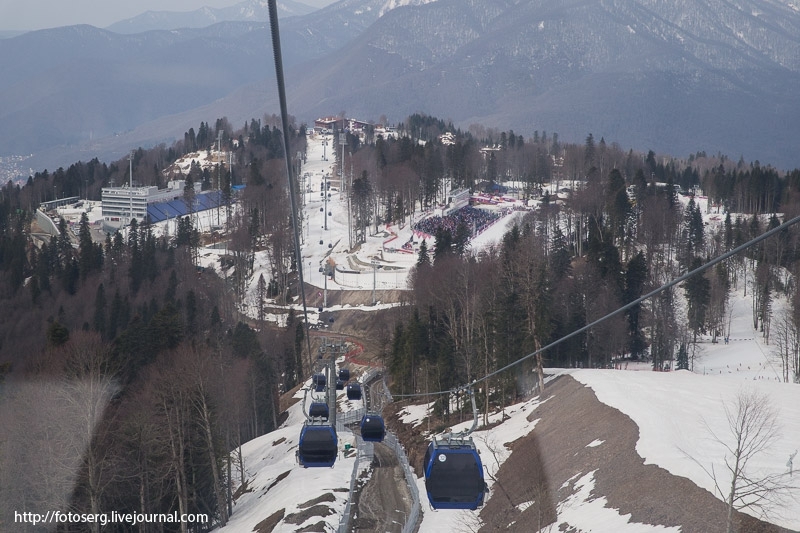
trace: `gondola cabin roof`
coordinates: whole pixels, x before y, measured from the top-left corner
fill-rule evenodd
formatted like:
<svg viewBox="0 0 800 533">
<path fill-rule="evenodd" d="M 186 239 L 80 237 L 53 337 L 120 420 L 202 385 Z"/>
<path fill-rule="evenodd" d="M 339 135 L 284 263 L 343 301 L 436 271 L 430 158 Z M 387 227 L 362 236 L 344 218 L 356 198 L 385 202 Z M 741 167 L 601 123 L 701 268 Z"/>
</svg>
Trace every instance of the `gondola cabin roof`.
<svg viewBox="0 0 800 533">
<path fill-rule="evenodd" d="M 362 390 L 360 384 L 356 383 L 349 383 L 346 390 L 347 392 L 347 396 L 348 400 L 362 400 Z"/>
<path fill-rule="evenodd" d="M 325 425 L 319 425 L 305 424 L 301 431 L 297 454 L 298 462 L 304 467 L 330 467 L 334 465 L 338 452 L 338 439 L 335 430 L 331 426 Z"/>
<path fill-rule="evenodd" d="M 364 415 L 360 424 L 361 436 L 364 441 L 371 442 L 382 442 L 386 433 L 384 421 L 382 417 L 378 415 L 368 413 Z"/>
<path fill-rule="evenodd" d="M 325 420 L 329 419 L 329 407 L 327 403 L 323 402 L 312 402 L 309 408 L 309 416 L 313 418 L 321 418 Z"/>
<path fill-rule="evenodd" d="M 475 510 L 483 504 L 486 487 L 481 459 L 470 438 L 457 442 L 446 443 L 438 442 L 430 442 L 424 460 L 424 470 L 426 490 L 430 504 L 435 509 L 460 509 Z"/>
<path fill-rule="evenodd" d="M 312 383 L 313 387 L 316 392 L 323 392 L 327 383 L 327 379 L 325 375 L 326 374 L 318 373 L 312 376 Z"/>
</svg>

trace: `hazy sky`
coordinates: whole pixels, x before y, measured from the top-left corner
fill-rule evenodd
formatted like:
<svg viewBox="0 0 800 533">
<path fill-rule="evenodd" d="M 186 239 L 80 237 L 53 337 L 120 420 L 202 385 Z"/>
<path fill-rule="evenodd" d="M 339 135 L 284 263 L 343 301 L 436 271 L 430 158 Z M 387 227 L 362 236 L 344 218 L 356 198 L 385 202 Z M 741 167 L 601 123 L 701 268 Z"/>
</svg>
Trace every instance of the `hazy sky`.
<svg viewBox="0 0 800 533">
<path fill-rule="evenodd" d="M 225 7 L 237 4 L 241 0 L 58 0 L 0 0 L 0 30 L 31 30 L 78 24 L 88 24 L 102 28 L 120 20 L 132 17 L 147 11 L 191 11 L 204 6 L 215 7 Z M 297 0 L 319 8 L 336 0 Z"/>
</svg>

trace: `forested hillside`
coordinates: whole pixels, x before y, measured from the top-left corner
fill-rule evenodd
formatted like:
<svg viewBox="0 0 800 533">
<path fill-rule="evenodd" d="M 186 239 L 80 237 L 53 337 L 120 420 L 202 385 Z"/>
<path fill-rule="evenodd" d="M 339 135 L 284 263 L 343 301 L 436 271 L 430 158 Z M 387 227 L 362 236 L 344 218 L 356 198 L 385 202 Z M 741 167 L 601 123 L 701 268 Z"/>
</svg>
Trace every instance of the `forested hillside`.
<svg viewBox="0 0 800 533">
<path fill-rule="evenodd" d="M 231 450 L 280 424 L 279 396 L 308 375 L 302 321 L 291 311 L 281 327 L 267 324 L 265 309 L 296 301 L 298 289 L 281 140 L 275 116 L 234 129 L 224 118 L 188 131 L 180 142 L 133 153 L 133 176 L 138 184 L 163 186 L 173 163 L 184 154 L 212 149 L 218 138 L 231 163 L 210 170 L 195 163 L 182 178 L 222 192 L 230 205 L 224 230 L 230 247 L 219 276 L 198 266 L 198 252 L 213 237 L 200 234 L 191 216 L 182 219 L 174 236 L 142 223 L 95 243 L 84 219 L 73 242 L 63 220 L 58 237 L 35 238 L 34 211 L 42 201 L 73 195 L 98 199 L 101 187 L 128 182 L 128 160 L 107 164 L 95 160 L 32 176 L 24 186 L 6 185 L 0 198 L 0 373 L 0 465 L 0 521 L 14 510 L 67 509 L 77 511 L 209 513 L 215 525 L 226 522 L 232 497 L 227 480 L 243 477 Z M 588 134 L 583 145 L 561 143 L 555 133 L 537 132 L 531 138 L 475 125 L 467 132 L 429 116 L 414 115 L 398 126 L 396 140 L 369 128 L 362 139 L 347 133 L 346 171 L 354 177 L 348 193 L 353 207 L 355 245 L 387 224 L 414 224 L 414 214 L 443 203 L 450 189 L 512 187 L 534 207 L 496 246 L 478 252 L 469 246 L 469 228 L 442 229 L 422 248 L 404 306 L 389 338 L 379 339 L 394 392 L 443 390 L 489 373 L 578 328 L 799 212 L 800 171 L 782 174 L 771 167 L 698 152 L 687 160 L 634 152 Z M 800 372 L 800 311 L 794 282 L 800 230 L 793 229 L 677 288 L 544 354 L 542 365 L 604 367 L 619 357 L 650 360 L 654 369 L 687 366 L 689 348 L 699 335 L 727 336 L 729 291 L 746 283 L 754 304 L 753 325 L 785 349 L 784 379 L 795 380 Z M 516 368 L 496 377 L 481 402 L 503 405 L 533 385 L 519 381 Z M 306 145 L 305 126 L 292 129 L 292 163 L 301 173 Z M 688 192 L 707 195 L 709 208 L 721 212 L 718 226 L 704 226 L 699 206 Z M 273 268 L 270 279 L 253 281 L 255 255 L 264 252 Z M 794 304 L 774 313 L 772 303 L 779 294 Z M 257 317 L 242 314 L 245 301 L 256 301 Z"/>
<path fill-rule="evenodd" d="M 278 394 L 293 387 L 301 374 L 298 363 L 299 322 L 289 317 L 285 328 L 259 328 L 236 310 L 236 286 L 197 266 L 197 252 L 207 237 L 199 234 L 192 216 L 182 219 L 175 235 L 157 234 L 149 223 L 132 224 L 124 238 L 121 232 L 94 243 L 85 214 L 74 245 L 66 222 L 61 218 L 58 237 L 32 238 L 33 212 L 41 200 L 83 194 L 99 199 L 100 187 L 127 182 L 127 161 L 106 165 L 95 160 L 32 176 L 24 187 L 5 186 L 0 209 L 0 290 L 4 312 L 0 321 L 0 420 L 4 429 L 0 443 L 0 529 L 12 528 L 14 512 L 60 509 L 81 512 L 117 511 L 148 513 L 205 513 L 224 523 L 230 497 L 224 480 L 240 475 L 240 466 L 232 465 L 227 451 L 250 439 L 274 429 L 279 422 Z M 266 206 L 285 205 L 285 192 L 276 175 L 282 164 L 281 134 L 273 125 L 254 120 L 235 136 L 226 121 L 218 121 L 212 138 L 207 123 L 171 147 L 134 152 L 134 176 L 138 184 L 164 185 L 164 169 L 186 152 L 209 149 L 221 130 L 229 147 L 239 146 L 235 161 L 247 161 L 249 187 L 241 202 L 246 213 L 235 219 L 242 229 L 233 228 L 232 257 L 238 257 L 239 232 L 248 248 L 263 237 Z M 230 194 L 230 172 L 212 174 L 195 164 L 183 180 L 203 182 L 205 188 L 220 186 Z M 284 207 L 277 223 L 283 233 L 289 216 Z M 293 132 L 301 151 L 305 139 Z"/>
</svg>

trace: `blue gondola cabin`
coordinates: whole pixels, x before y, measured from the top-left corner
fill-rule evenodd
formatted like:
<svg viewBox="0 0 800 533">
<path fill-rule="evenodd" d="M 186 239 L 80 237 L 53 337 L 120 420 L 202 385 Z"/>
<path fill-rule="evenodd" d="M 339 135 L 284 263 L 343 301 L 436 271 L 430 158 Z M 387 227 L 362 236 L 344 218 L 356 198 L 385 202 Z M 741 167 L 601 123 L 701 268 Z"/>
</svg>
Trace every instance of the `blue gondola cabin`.
<svg viewBox="0 0 800 533">
<path fill-rule="evenodd" d="M 458 509 L 475 510 L 483 504 L 486 487 L 481 459 L 471 439 L 456 444 L 431 442 L 428 447 L 424 461 L 424 470 L 426 490 L 430 504 L 435 509 Z"/>
</svg>

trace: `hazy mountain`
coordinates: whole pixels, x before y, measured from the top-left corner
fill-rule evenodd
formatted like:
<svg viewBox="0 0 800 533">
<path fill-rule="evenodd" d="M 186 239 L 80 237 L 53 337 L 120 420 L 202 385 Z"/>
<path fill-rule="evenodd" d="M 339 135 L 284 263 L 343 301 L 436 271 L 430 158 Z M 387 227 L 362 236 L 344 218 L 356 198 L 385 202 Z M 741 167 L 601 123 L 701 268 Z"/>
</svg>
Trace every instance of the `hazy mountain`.
<svg viewBox="0 0 800 533">
<path fill-rule="evenodd" d="M 0 39 L 3 39 L 15 37 L 22 34 L 27 32 L 21 30 L 0 30 Z"/>
<path fill-rule="evenodd" d="M 767 0 L 686 0 L 665 4 L 652 0 L 604 0 L 597 2 L 538 0 L 343 0 L 309 14 L 280 20 L 290 112 L 305 121 L 340 111 L 369 120 L 384 114 L 395 122 L 414 112 L 425 112 L 467 126 L 474 121 L 531 136 L 534 130 L 560 133 L 562 139 L 579 142 L 589 134 L 629 147 L 683 156 L 700 149 L 787 167 L 800 166 L 796 143 L 800 135 L 800 108 L 794 89 L 800 85 L 800 16 L 796 0 L 780 3 Z M 68 164 L 77 157 L 121 155 L 132 147 L 178 138 L 190 126 L 228 115 L 233 123 L 277 111 L 270 39 L 266 23 L 237 22 L 196 29 L 121 35 L 85 26 L 35 32 L 0 41 L 0 116 L 5 126 L 0 132 L 2 153 L 41 153 L 43 165 Z"/>
<path fill-rule="evenodd" d="M 88 26 L 75 26 L 27 33 L 18 37 L 0 41 L 0 71 L 5 73 L 0 79 L 0 118 L 5 127 L 0 130 L 0 145 L 4 154 L 24 154 L 118 134 L 156 118 L 197 107 L 227 95 L 237 87 L 262 77 L 270 64 L 271 51 L 267 44 L 268 31 L 263 23 L 223 23 L 206 29 L 148 33 L 126 36 Z"/>
<path fill-rule="evenodd" d="M 222 8 L 205 7 L 189 12 L 159 11 L 147 11 L 135 17 L 117 22 L 107 27 L 109 31 L 126 34 L 132 34 L 155 30 L 167 30 L 181 28 L 201 28 L 225 21 L 265 22 L 269 20 L 267 0 L 247 0 L 230 7 Z M 317 9 L 304 3 L 292 0 L 281 0 L 277 5 L 279 19 L 309 14 Z"/>
<path fill-rule="evenodd" d="M 441 0 L 431 4 L 394 10 L 375 22 L 367 32 L 333 56 L 298 74 L 291 109 L 301 109 L 310 116 L 344 109 L 351 115 L 374 117 L 382 112 L 396 119 L 419 110 L 462 123 L 479 122 L 530 134 L 534 129 L 558 132 L 578 141 L 590 132 L 623 145 L 684 154 L 701 149 L 786 165 L 800 164 L 795 141 L 800 133 L 800 110 L 795 89 L 800 81 L 800 16 L 794 4 L 760 1 L 687 0 L 670 4 L 644 0 L 610 0 L 591 2 Z"/>
<path fill-rule="evenodd" d="M 30 32 L 10 39 L 0 40 L 0 82 L 0 117 L 5 127 L 0 130 L 0 155 L 36 153 L 30 162 L 35 168 L 65 166 L 78 159 L 119 157 L 135 146 L 147 146 L 157 142 L 172 142 L 191 126 L 226 115 L 235 123 L 278 109 L 267 104 L 275 91 L 271 44 L 268 22 L 225 22 L 199 29 L 162 30 L 126 35 L 83 25 Z M 345 0 L 308 15 L 281 20 L 282 47 L 286 69 L 312 59 L 330 53 L 355 38 L 383 14 L 400 5 L 428 0 Z"/>
</svg>

